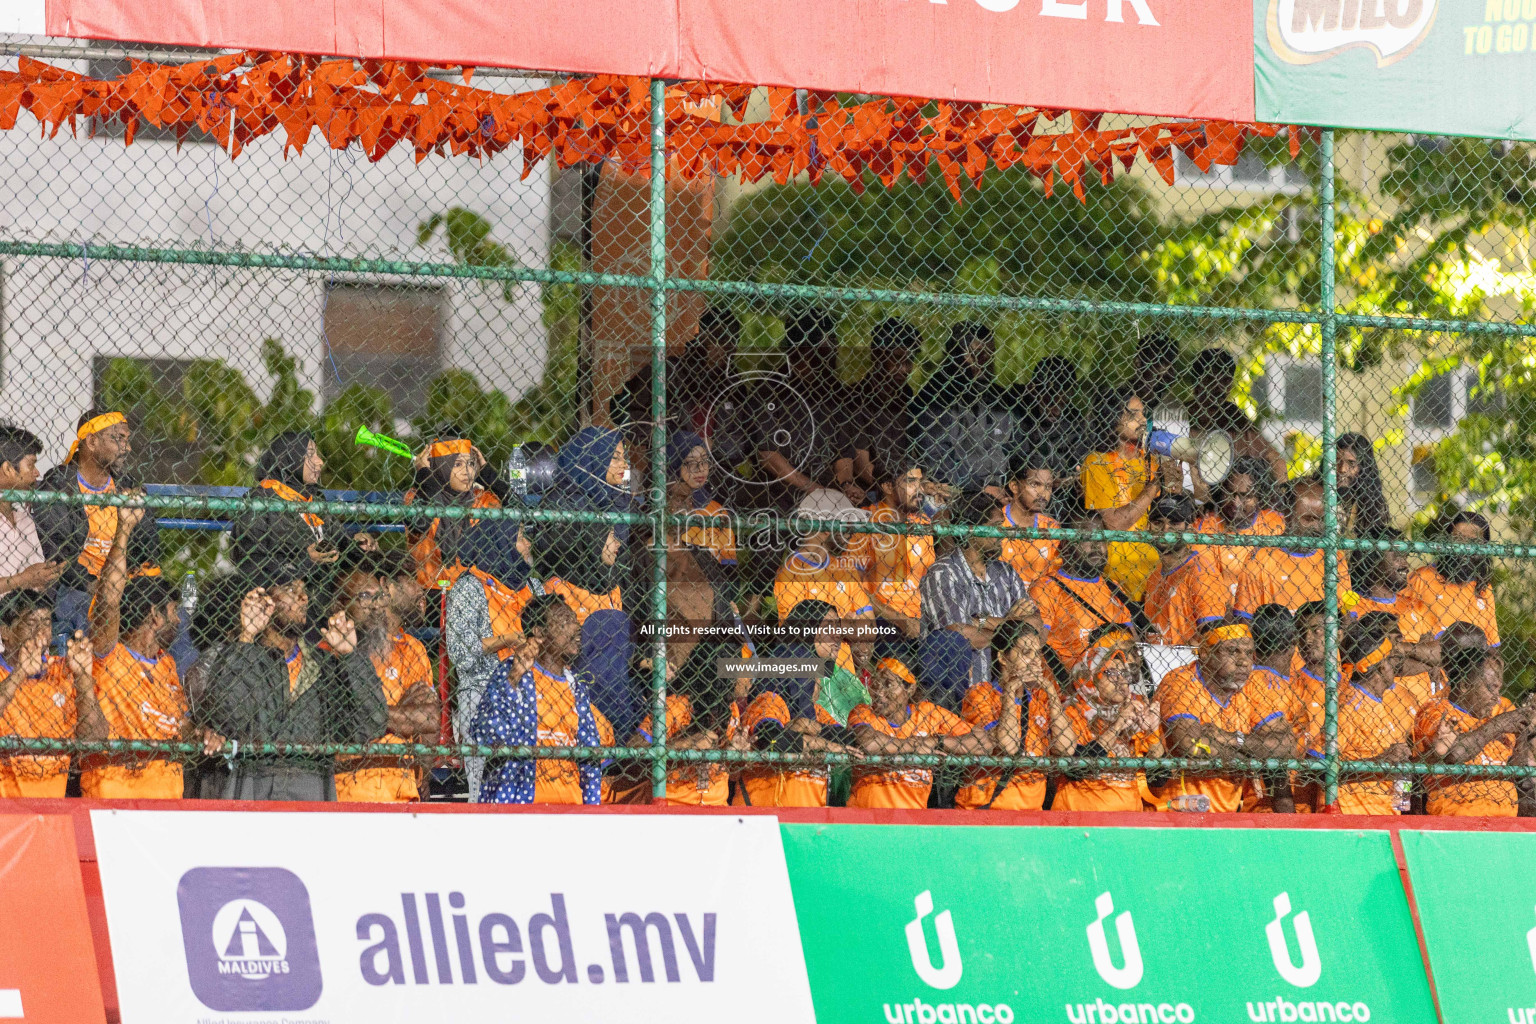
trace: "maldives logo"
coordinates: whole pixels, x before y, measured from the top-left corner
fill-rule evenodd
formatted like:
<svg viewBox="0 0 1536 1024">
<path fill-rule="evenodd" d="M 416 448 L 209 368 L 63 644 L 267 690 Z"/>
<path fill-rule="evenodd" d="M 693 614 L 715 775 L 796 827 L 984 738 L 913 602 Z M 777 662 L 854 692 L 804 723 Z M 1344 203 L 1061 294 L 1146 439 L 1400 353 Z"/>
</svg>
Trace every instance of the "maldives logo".
<svg viewBox="0 0 1536 1024">
<path fill-rule="evenodd" d="M 311 1008 L 320 998 L 322 984 L 314 927 L 307 889 L 297 875 L 280 868 L 194 868 L 182 876 L 177 891 L 188 976 L 195 996 L 209 1009 L 221 1011 L 296 1011 Z"/>
<path fill-rule="evenodd" d="M 1404 58 L 1421 44 L 1433 26 L 1439 0 L 1268 0 L 1267 33 L 1272 50 L 1288 64 L 1307 64 L 1317 62 L 1356 47 L 1373 52 L 1377 67 L 1384 67 Z"/>
</svg>

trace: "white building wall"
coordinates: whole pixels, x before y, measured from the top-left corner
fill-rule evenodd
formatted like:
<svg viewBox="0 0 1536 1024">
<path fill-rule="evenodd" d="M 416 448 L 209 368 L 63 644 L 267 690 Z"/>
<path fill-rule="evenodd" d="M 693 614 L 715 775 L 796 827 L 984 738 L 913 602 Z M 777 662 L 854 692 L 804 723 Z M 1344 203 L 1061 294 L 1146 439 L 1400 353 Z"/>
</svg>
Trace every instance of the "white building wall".
<svg viewBox="0 0 1536 1024">
<path fill-rule="evenodd" d="M 419 164 L 406 143 L 375 165 L 358 151 L 331 151 L 317 129 L 302 155 L 283 155 L 284 130 L 255 141 L 234 162 L 214 144 L 138 140 L 126 147 L 121 138 L 71 138 L 66 127 L 55 140 L 40 139 L 35 120 L 23 111 L 15 131 L 0 132 L 0 237 L 11 240 L 152 246 L 450 262 L 440 235 L 425 248 L 416 243 L 417 226 L 431 215 L 459 205 L 484 215 L 495 225 L 492 236 L 526 266 L 545 266 L 548 256 L 549 175 L 542 166 L 524 181 L 520 156 L 511 150 L 487 161 L 431 155 Z M 327 275 L 292 271 L 10 256 L 3 261 L 3 311 L 0 327 L 0 417 L 34 430 L 45 443 L 44 466 L 60 458 L 73 435 L 75 418 L 91 401 L 93 356 L 221 358 L 240 370 L 263 397 L 269 385 L 259 358 L 263 338 L 278 338 L 299 361 L 301 380 L 319 396 L 329 366 L 322 331 Z M 546 346 L 537 285 L 518 285 L 508 303 L 495 284 L 346 274 L 334 280 L 441 284 L 445 291 L 444 364 L 473 371 L 484 385 L 515 398 L 541 378 Z M 511 91 L 531 83 L 494 78 L 476 83 Z"/>
</svg>

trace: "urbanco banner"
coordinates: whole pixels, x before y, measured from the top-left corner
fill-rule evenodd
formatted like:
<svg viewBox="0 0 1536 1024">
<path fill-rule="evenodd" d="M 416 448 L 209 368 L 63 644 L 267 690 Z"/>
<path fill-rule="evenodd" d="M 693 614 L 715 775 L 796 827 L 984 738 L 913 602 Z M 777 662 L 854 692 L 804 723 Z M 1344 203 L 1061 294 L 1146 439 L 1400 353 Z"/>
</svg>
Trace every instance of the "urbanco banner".
<svg viewBox="0 0 1536 1024">
<path fill-rule="evenodd" d="M 1536 140 L 1536 2 L 1530 0 L 1253 0 L 1256 113 L 1260 120 L 1329 126 Z"/>
<path fill-rule="evenodd" d="M 1443 1018 L 1446 1024 L 1485 1021 L 1531 1024 L 1536 1020 L 1536 871 L 1536 834 L 1462 831 L 1402 832 L 1401 837 Z"/>
<path fill-rule="evenodd" d="M 818 1020 L 856 1024 L 1170 1024 L 1323 1021 L 1433 1022 L 1435 1016 L 1405 895 L 1386 832 L 1262 829 L 1054 828 L 785 825 L 782 831 Z"/>
<path fill-rule="evenodd" d="M 228 1024 L 303 1020 L 307 1024 L 378 1024 L 464 1020 L 810 1022 L 814 1019 L 776 818 L 520 814 L 450 815 L 95 811 L 91 813 L 124 1024 Z"/>
</svg>

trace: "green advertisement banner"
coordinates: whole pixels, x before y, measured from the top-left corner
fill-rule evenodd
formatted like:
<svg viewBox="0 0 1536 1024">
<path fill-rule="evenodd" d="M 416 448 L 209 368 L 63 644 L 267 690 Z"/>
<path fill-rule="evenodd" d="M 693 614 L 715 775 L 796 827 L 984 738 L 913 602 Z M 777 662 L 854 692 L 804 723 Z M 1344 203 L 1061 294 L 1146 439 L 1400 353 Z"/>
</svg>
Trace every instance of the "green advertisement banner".
<svg viewBox="0 0 1536 1024">
<path fill-rule="evenodd" d="M 1386 832 L 1259 829 L 1049 828 L 783 824 L 781 830 L 817 1018 L 823 1024 L 1048 1024 L 1169 1024 L 1320 1021 L 1434 1022 L 1435 1016 L 1403 888 Z"/>
<path fill-rule="evenodd" d="M 1254 0 L 1255 87 L 1256 117 L 1261 121 L 1536 140 L 1536 0 Z"/>
<path fill-rule="evenodd" d="M 1475 1022 L 1528 1024 L 1536 1019 L 1536 847 L 1536 833 L 1401 832 L 1401 837 L 1445 1024 L 1471 1024 Z"/>
</svg>

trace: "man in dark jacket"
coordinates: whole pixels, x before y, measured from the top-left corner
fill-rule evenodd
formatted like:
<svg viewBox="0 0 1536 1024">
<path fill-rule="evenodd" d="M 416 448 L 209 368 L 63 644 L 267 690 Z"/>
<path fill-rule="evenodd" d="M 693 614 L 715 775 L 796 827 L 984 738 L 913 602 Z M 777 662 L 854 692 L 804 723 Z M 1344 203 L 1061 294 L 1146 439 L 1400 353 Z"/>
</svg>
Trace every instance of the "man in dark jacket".
<svg viewBox="0 0 1536 1024">
<path fill-rule="evenodd" d="M 276 560 L 255 565 L 247 580 L 253 585 L 242 600 L 238 635 L 206 652 L 193 671 L 205 674 L 194 689 L 202 694 L 194 713 L 199 724 L 237 743 L 367 743 L 384 734 L 388 725 L 388 709 L 380 680 L 368 658 L 359 652 L 356 627 L 345 613 L 333 614 L 322 629 L 323 643 L 319 648 L 303 640 L 309 602 L 305 581 L 307 567 L 297 562 Z M 328 755 L 276 755 L 268 757 L 229 757 L 227 764 L 204 777 L 201 788 L 204 799 L 335 801 L 334 758 Z"/>
<path fill-rule="evenodd" d="M 90 596 L 110 550 L 117 529 L 118 507 L 39 502 L 32 512 L 45 560 L 66 563 L 58 585 L 54 631 L 56 646 L 73 633 L 87 629 Z M 123 413 L 91 409 L 79 416 L 77 436 L 64 463 L 51 469 L 37 485 L 39 490 L 86 494 L 131 493 L 138 485 L 124 474 L 132 449 L 130 428 Z M 159 541 L 155 517 L 149 514 L 133 533 L 127 556 L 130 576 L 159 575 Z"/>
</svg>

